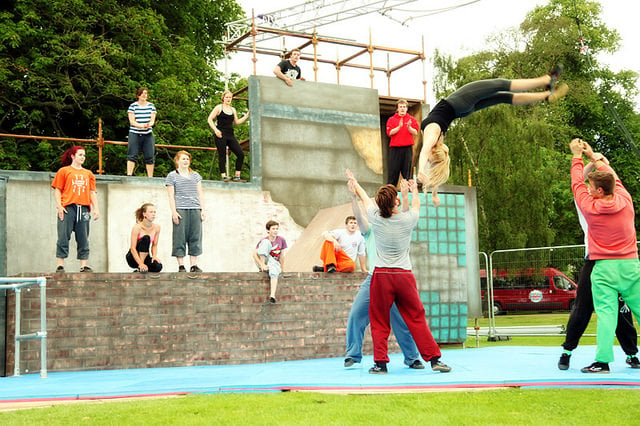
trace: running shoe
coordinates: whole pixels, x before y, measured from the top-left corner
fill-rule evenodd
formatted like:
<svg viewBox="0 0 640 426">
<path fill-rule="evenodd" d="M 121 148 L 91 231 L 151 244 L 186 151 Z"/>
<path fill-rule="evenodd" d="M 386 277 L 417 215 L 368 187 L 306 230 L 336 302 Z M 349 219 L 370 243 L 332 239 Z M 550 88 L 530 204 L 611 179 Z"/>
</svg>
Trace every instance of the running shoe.
<svg viewBox="0 0 640 426">
<path fill-rule="evenodd" d="M 610 373 L 610 369 L 609 368 L 608 363 L 595 362 L 588 366 L 581 369 L 581 372 L 586 373 L 595 373 L 606 374 Z"/>
<path fill-rule="evenodd" d="M 560 358 L 558 362 L 558 368 L 561 370 L 566 370 L 569 368 L 570 360 L 571 355 L 569 354 L 563 353 Z"/>
<path fill-rule="evenodd" d="M 548 90 L 553 90 L 553 89 L 556 85 L 558 79 L 563 72 L 563 64 L 559 63 L 548 73 L 551 78 L 549 85 L 547 87 Z"/>
<path fill-rule="evenodd" d="M 431 362 L 431 366 L 432 370 L 437 372 L 446 373 L 451 371 L 451 367 L 445 364 L 440 361 L 434 361 L 436 362 Z"/>
<path fill-rule="evenodd" d="M 640 362 L 636 356 L 629 356 L 631 357 L 627 357 L 626 362 L 630 367 L 636 369 L 640 369 Z"/>
<path fill-rule="evenodd" d="M 386 374 L 388 373 L 386 365 L 386 363 L 382 363 L 376 362 L 374 366 L 373 367 L 369 369 L 369 373 L 372 374 Z"/>
<path fill-rule="evenodd" d="M 415 360 L 409 367 L 409 368 L 414 369 L 424 369 L 425 367 L 423 363 L 419 360 Z"/>
<path fill-rule="evenodd" d="M 549 103 L 554 103 L 565 96 L 566 96 L 569 90 L 569 86 L 565 83 L 561 83 L 554 88 L 550 94 L 547 99 Z"/>
</svg>

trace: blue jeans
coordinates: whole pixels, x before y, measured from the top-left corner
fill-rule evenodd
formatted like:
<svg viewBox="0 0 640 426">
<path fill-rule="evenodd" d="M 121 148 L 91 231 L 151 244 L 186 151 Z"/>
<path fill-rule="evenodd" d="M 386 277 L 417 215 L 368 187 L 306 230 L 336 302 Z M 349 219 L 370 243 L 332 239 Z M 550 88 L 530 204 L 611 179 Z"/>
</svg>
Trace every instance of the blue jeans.
<svg viewBox="0 0 640 426">
<path fill-rule="evenodd" d="M 362 346 L 365 329 L 370 324 L 369 315 L 370 283 L 373 274 L 369 274 L 365 280 L 361 285 L 352 305 L 348 319 L 346 336 L 347 340 L 346 349 L 346 358 L 352 358 L 355 362 L 360 363 L 362 359 Z M 390 312 L 390 318 L 391 326 L 405 358 L 404 363 L 410 365 L 420 358 L 418 349 L 398 309 L 394 302 Z"/>
</svg>

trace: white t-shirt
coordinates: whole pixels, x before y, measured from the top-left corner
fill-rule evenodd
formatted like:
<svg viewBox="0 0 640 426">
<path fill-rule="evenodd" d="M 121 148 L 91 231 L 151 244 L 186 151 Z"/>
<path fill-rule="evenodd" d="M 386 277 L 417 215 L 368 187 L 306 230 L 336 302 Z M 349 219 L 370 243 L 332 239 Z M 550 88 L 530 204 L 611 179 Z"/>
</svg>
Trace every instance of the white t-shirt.
<svg viewBox="0 0 640 426">
<path fill-rule="evenodd" d="M 364 238 L 360 232 L 356 230 L 354 233 L 349 233 L 345 228 L 330 231 L 331 235 L 338 241 L 341 247 L 354 262 L 357 260 L 357 256 L 365 256 L 366 252 L 366 248 Z"/>
<path fill-rule="evenodd" d="M 584 216 L 574 199 L 574 203 L 578 214 L 579 222 L 584 234 L 585 256 L 588 260 L 589 251 L 588 253 L 588 225 Z"/>
</svg>

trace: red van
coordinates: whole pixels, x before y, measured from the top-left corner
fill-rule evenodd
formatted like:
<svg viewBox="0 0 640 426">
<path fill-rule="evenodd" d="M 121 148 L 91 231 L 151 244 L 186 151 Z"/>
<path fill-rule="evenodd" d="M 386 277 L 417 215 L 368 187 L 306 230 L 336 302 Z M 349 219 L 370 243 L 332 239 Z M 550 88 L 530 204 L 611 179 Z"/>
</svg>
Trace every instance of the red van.
<svg viewBox="0 0 640 426">
<path fill-rule="evenodd" d="M 571 310 L 576 297 L 577 285 L 563 273 L 554 268 L 546 268 L 538 269 L 530 268 L 522 270 L 515 270 L 503 269 L 493 270 L 493 311 L 495 315 L 503 314 L 507 311 L 525 310 L 534 311 Z M 486 310 L 487 299 L 487 285 L 486 270 L 482 269 L 480 273 L 482 300 Z"/>
</svg>

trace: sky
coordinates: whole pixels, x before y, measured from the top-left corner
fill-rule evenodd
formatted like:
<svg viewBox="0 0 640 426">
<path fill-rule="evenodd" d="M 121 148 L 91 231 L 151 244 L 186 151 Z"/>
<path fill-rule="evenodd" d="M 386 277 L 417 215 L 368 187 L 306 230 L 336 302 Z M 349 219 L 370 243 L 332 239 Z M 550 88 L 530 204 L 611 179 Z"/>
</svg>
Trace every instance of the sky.
<svg viewBox="0 0 640 426">
<path fill-rule="evenodd" d="M 392 75 L 391 95 L 419 99 L 423 97 L 423 74 L 428 83 L 427 101 L 432 104 L 436 101 L 431 91 L 432 71 L 431 57 L 435 49 L 458 58 L 468 55 L 485 47 L 489 36 L 518 26 L 535 6 L 545 4 L 547 0 L 481 0 L 474 3 L 444 12 L 411 20 L 406 26 L 378 14 L 372 14 L 319 28 L 319 34 L 350 39 L 362 43 L 368 43 L 370 28 L 374 44 L 420 51 L 424 37 L 426 60 L 425 66 L 417 62 Z M 612 55 L 602 56 L 600 60 L 610 65 L 613 70 L 628 69 L 640 73 L 640 57 L 637 43 L 640 43 L 640 23 L 637 18 L 640 10 L 640 3 L 624 0 L 602 0 L 602 19 L 607 26 L 618 31 L 622 39 L 619 51 Z M 258 14 L 280 10 L 304 2 L 301 0 L 236 0 L 244 10 L 247 16 L 251 16 L 252 9 Z M 401 8 L 413 10 L 431 10 L 470 3 L 470 0 L 419 0 Z M 228 71 L 237 73 L 244 77 L 252 72 L 251 56 L 246 53 L 236 53 L 227 63 Z M 368 71 L 352 69 L 341 72 L 340 83 L 368 87 L 370 83 Z M 258 56 L 258 74 L 270 75 L 278 60 L 275 56 Z M 336 84 L 336 72 L 334 66 L 324 65 L 320 68 L 318 81 Z M 351 53 L 330 45 L 329 50 L 319 51 L 321 56 L 333 60 L 338 56 L 344 58 Z M 377 73 L 374 85 L 383 96 L 387 94 L 387 80 L 385 74 Z M 304 75 L 309 81 L 313 79 L 312 62 L 300 61 Z M 274 48 L 282 49 L 282 40 L 275 40 Z M 294 41 L 285 48 L 292 48 L 299 41 Z M 636 102 L 636 111 L 640 103 L 639 98 Z M 411 16 L 404 13 L 400 17 Z M 391 58 L 392 64 L 398 62 Z"/>
</svg>

